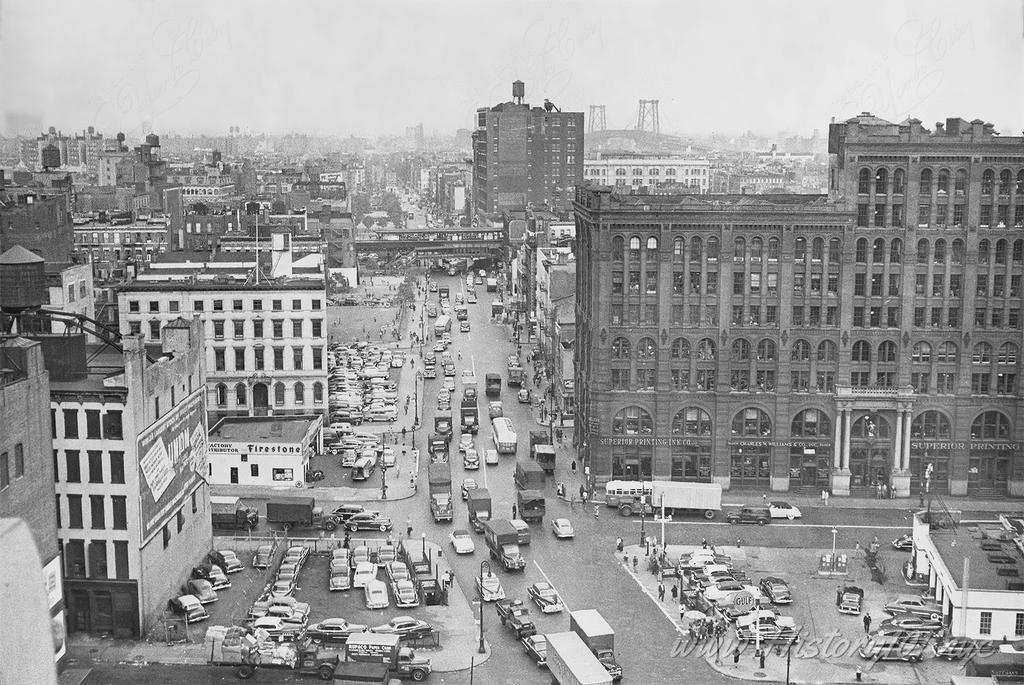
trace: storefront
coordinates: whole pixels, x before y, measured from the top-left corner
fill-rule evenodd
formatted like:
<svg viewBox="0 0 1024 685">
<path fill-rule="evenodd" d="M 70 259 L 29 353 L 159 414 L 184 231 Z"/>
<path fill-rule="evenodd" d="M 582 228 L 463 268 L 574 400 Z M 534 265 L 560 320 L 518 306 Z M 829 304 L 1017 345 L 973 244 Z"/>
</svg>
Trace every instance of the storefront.
<svg viewBox="0 0 1024 685">
<path fill-rule="evenodd" d="M 816 409 L 807 409 L 797 414 L 791 425 L 791 435 L 792 439 L 789 443 L 789 483 L 791 491 L 803 488 L 817 490 L 829 488 L 830 483 L 834 451 L 832 420 L 823 411 Z"/>
<path fill-rule="evenodd" d="M 730 466 L 730 488 L 744 488 L 767 489 L 771 486 L 772 422 L 765 412 L 756 408 L 746 408 L 737 413 L 732 422 L 731 435 L 729 442 Z"/>
<path fill-rule="evenodd" d="M 893 431 L 889 421 L 878 413 L 869 413 L 855 419 L 850 430 L 850 455 L 849 462 L 851 494 L 868 495 L 867 488 L 877 488 L 878 484 L 889 485 L 894 452 Z M 855 492 L 853 488 L 861 488 L 861 492 Z"/>
<path fill-rule="evenodd" d="M 1013 461 L 1018 451 L 1018 444 L 1010 440 L 1012 434 L 1010 419 L 1000 411 L 984 411 L 972 422 L 971 439 L 968 445 L 968 463 L 966 491 L 968 495 L 995 496 L 1008 494 Z"/>
<path fill-rule="evenodd" d="M 115 638 L 136 639 L 140 637 L 138 598 L 138 588 L 135 580 L 102 580 L 66 578 L 64 584 L 67 607 L 67 627 L 69 632 L 78 632 L 94 634 L 108 634 Z"/>
<path fill-rule="evenodd" d="M 707 412 L 697 407 L 688 407 L 678 412 L 673 419 L 670 452 L 671 465 L 670 470 L 670 479 L 674 481 L 700 482 L 711 483 L 713 475 L 713 459 L 712 455 L 713 435 L 711 418 Z"/>
<path fill-rule="evenodd" d="M 911 425 L 911 436 L 909 460 L 909 466 L 911 474 L 910 491 L 913 496 L 925 494 L 949 494 L 951 465 L 957 452 L 963 452 L 966 445 L 952 441 L 952 432 L 951 421 L 944 413 L 934 410 L 927 410 L 915 417 Z"/>
<path fill-rule="evenodd" d="M 641 407 L 632 406 L 624 408 L 615 414 L 612 424 L 612 435 L 608 438 L 600 438 L 599 444 L 609 450 L 611 461 L 611 479 L 638 480 L 642 478 L 652 478 L 653 470 L 653 461 L 655 446 L 659 441 L 654 435 L 654 425 L 651 415 Z"/>
<path fill-rule="evenodd" d="M 211 428 L 208 446 L 208 474 L 211 484 L 266 485 L 279 485 L 305 482 L 311 459 L 317 452 L 322 424 L 322 417 L 289 416 L 268 418 L 248 417 L 229 417 L 222 419 Z"/>
</svg>

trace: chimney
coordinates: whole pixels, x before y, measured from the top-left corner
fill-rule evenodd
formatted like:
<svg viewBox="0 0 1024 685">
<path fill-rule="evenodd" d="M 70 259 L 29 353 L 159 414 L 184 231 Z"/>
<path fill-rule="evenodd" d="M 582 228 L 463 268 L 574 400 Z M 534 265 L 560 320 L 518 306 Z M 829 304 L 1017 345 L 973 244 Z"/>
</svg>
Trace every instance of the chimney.
<svg viewBox="0 0 1024 685">
<path fill-rule="evenodd" d="M 983 134 L 987 137 L 994 135 L 994 124 L 986 122 L 983 126 Z"/>
<path fill-rule="evenodd" d="M 983 133 L 984 121 L 979 119 L 971 120 L 971 134 L 973 141 L 981 138 Z"/>
<path fill-rule="evenodd" d="M 921 132 L 921 121 L 915 118 L 909 119 L 910 135 L 912 139 L 920 136 Z"/>
</svg>

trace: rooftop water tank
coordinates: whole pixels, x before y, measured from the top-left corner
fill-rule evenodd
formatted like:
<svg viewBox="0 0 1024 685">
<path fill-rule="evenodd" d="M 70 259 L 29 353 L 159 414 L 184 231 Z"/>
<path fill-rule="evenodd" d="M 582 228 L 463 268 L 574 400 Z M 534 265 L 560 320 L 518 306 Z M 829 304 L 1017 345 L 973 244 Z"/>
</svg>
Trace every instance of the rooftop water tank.
<svg viewBox="0 0 1024 685">
<path fill-rule="evenodd" d="M 44 268 L 45 260 L 40 256 L 19 245 L 15 245 L 0 255 L 0 309 L 9 312 L 17 312 L 40 307 L 45 303 L 46 289 Z"/>
</svg>

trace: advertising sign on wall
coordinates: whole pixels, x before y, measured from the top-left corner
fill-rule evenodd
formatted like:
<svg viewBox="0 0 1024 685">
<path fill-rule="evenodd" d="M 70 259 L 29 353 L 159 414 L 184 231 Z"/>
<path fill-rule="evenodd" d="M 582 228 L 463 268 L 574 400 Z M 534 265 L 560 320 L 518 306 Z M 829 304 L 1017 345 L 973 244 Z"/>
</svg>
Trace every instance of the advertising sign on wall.
<svg viewBox="0 0 1024 685">
<path fill-rule="evenodd" d="M 190 395 L 138 436 L 137 451 L 140 474 L 140 504 L 143 544 L 149 540 L 181 502 L 205 476 L 207 457 L 207 427 L 205 407 L 205 388 L 201 388 Z"/>
</svg>

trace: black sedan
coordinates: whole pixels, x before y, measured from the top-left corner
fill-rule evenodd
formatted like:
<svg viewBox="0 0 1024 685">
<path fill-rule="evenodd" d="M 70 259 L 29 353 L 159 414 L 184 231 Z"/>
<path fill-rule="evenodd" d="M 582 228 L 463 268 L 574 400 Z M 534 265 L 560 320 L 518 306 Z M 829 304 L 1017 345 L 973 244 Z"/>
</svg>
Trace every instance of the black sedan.
<svg viewBox="0 0 1024 685">
<path fill-rule="evenodd" d="M 314 642 L 330 642 L 345 643 L 351 634 L 367 631 L 367 626 L 359 624 L 352 624 L 342 618 L 329 618 L 307 627 L 306 636 Z"/>
<path fill-rule="evenodd" d="M 347 529 L 354 532 L 360 530 L 377 530 L 384 532 L 392 529 L 392 522 L 389 518 L 381 516 L 378 512 L 361 512 L 351 516 L 345 523 Z"/>
<path fill-rule="evenodd" d="M 413 640 L 428 637 L 432 634 L 433 628 L 430 624 L 422 620 L 408 616 L 397 616 L 385 624 L 371 628 L 370 631 L 376 633 L 395 634 L 399 635 L 402 640 Z"/>
</svg>

